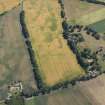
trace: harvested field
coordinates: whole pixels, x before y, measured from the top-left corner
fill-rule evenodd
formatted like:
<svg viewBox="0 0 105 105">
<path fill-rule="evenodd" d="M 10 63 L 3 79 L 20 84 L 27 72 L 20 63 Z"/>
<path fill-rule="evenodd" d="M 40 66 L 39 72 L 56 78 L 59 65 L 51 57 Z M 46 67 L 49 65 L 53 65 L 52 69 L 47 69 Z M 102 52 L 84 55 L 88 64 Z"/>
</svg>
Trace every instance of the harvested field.
<svg viewBox="0 0 105 105">
<path fill-rule="evenodd" d="M 89 25 L 89 27 L 96 31 L 100 33 L 105 33 L 105 19 L 100 21 L 99 21 L 93 24 Z"/>
<path fill-rule="evenodd" d="M 20 2 L 20 0 L 0 0 L 0 14 L 6 11 L 8 11 L 15 7 L 17 7 L 17 6 Z"/>
<path fill-rule="evenodd" d="M 60 7 L 57 1 L 58 0 L 35 0 L 37 1 L 29 0 L 25 0 L 24 2 L 24 6 L 23 6 L 25 13 L 25 19 L 26 23 L 30 36 L 33 48 L 36 58 L 39 67 L 39 71 L 43 81 L 46 85 L 51 86 L 59 82 L 61 82 L 67 80 L 71 80 L 84 74 L 84 72 L 77 62 L 75 55 L 72 52 L 67 46 L 67 44 L 64 40 L 62 36 L 62 31 L 60 13 Z"/>
<path fill-rule="evenodd" d="M 34 75 L 32 70 L 32 66 L 31 65 L 29 55 L 26 46 L 24 42 L 24 39 L 21 32 L 21 28 L 20 24 L 19 15 L 21 10 L 20 6 L 10 11 L 9 12 L 2 16 L 0 16 L 0 98 L 3 97 L 7 97 L 7 88 L 10 83 L 14 81 L 22 81 L 23 85 L 24 88 L 25 86 L 25 91 L 28 90 L 35 90 L 36 88 L 35 80 L 34 79 Z"/>
<path fill-rule="evenodd" d="M 104 6 L 99 5 L 95 4 L 87 3 L 88 2 L 83 2 L 81 1 L 80 3 L 80 0 L 64 0 L 65 10 L 65 11 L 67 15 L 68 21 L 73 24 L 79 24 L 86 25 L 94 23 L 101 20 L 105 18 L 105 13 L 104 15 L 105 10 Z"/>
</svg>

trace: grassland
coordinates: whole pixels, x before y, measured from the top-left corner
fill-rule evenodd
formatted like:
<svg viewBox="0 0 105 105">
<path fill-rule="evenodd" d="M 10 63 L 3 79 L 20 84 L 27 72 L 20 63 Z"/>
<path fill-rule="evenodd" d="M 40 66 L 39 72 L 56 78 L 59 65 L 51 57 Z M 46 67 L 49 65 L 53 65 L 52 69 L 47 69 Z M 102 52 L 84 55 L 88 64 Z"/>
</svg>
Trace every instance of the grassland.
<svg viewBox="0 0 105 105">
<path fill-rule="evenodd" d="M 28 90 L 35 90 L 37 87 L 35 83 L 34 77 L 31 64 L 30 61 L 28 52 L 22 35 L 19 17 L 20 11 L 21 11 L 20 6 L 14 9 L 2 16 L 0 16 L 0 99 L 3 98 L 7 97 L 8 87 L 9 84 L 14 81 L 22 81 L 25 91 Z"/>
<path fill-rule="evenodd" d="M 8 11 L 17 6 L 20 2 L 20 0 L 0 0 L 0 14 L 6 11 Z"/>
<path fill-rule="evenodd" d="M 105 19 L 100 21 L 99 21 L 93 24 L 90 24 L 89 27 L 100 33 L 105 33 Z"/>
<path fill-rule="evenodd" d="M 67 80 L 71 80 L 76 77 L 78 77 L 84 74 L 84 72 L 77 62 L 75 55 L 72 52 L 67 46 L 67 44 L 64 40 L 62 36 L 62 31 L 60 13 L 60 7 L 57 1 L 58 0 L 35 0 L 37 1 L 31 0 L 25 0 L 24 2 L 24 6 L 23 6 L 25 13 L 25 19 L 30 36 L 31 41 L 32 43 L 33 49 L 35 53 L 36 59 L 39 67 L 39 71 L 44 83 L 49 86 L 51 86 L 59 82 Z"/>
</svg>

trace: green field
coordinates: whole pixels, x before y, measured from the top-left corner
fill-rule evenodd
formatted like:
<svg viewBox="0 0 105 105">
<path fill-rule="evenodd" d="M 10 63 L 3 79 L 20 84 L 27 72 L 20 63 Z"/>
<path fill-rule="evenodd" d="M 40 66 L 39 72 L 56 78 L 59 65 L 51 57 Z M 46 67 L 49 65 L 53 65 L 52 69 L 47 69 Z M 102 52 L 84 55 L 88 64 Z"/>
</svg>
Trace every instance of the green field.
<svg viewBox="0 0 105 105">
<path fill-rule="evenodd" d="M 103 20 L 102 20 L 93 24 L 92 24 L 88 26 L 100 33 L 104 33 L 105 31 L 105 19 Z"/>
</svg>

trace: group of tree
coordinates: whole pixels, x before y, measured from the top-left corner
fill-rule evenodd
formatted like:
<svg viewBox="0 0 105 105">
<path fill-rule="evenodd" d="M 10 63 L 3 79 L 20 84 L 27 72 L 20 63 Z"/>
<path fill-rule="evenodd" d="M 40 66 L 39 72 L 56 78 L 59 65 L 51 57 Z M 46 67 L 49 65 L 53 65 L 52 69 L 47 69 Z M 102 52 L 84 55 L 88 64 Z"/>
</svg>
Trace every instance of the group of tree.
<svg viewBox="0 0 105 105">
<path fill-rule="evenodd" d="M 29 35 L 27 27 L 25 23 L 25 12 L 23 10 L 20 14 L 20 23 L 22 27 L 22 32 L 25 38 L 29 38 Z"/>
<path fill-rule="evenodd" d="M 93 70 L 97 71 L 101 71 L 101 67 L 98 63 L 98 59 L 96 53 L 92 52 L 89 48 L 84 48 L 86 49 L 82 49 L 84 50 L 80 52 L 80 54 L 83 59 L 84 67 L 87 71 L 87 72 L 90 71 L 95 71 Z"/>
<path fill-rule="evenodd" d="M 90 35 L 96 39 L 96 40 L 100 40 L 101 36 L 94 30 L 86 26 L 86 27 L 83 29 L 87 31 L 85 32 L 89 35 Z"/>
</svg>

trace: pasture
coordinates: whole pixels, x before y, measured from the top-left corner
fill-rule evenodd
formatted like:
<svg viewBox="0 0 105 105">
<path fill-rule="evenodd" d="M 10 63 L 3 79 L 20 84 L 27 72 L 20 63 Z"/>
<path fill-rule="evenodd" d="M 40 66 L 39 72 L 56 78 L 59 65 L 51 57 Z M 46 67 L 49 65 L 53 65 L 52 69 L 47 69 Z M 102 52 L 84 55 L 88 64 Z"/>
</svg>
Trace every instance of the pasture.
<svg viewBox="0 0 105 105">
<path fill-rule="evenodd" d="M 35 54 L 36 60 L 38 64 L 40 74 L 43 81 L 47 86 L 53 86 L 53 85 L 66 80 L 71 80 L 77 77 L 79 77 L 83 75 L 84 73 L 83 69 L 78 64 L 75 56 L 69 48 L 68 49 L 67 42 L 63 39 L 62 34 L 62 21 L 60 15 L 60 6 L 57 1 L 58 0 L 35 0 L 37 1 L 31 0 L 25 0 L 23 6 L 25 13 L 25 20 L 30 36 L 30 41 L 31 39 L 33 49 Z"/>
<path fill-rule="evenodd" d="M 31 65 L 29 56 L 24 40 L 21 30 L 21 27 L 19 17 L 21 9 L 20 6 L 10 11 L 9 12 L 2 16 L 0 16 L 0 99 L 3 98 L 7 97 L 8 87 L 8 85 L 12 83 L 14 81 L 22 81 L 24 89 L 25 89 L 24 91 L 32 90 L 36 90 L 37 88 L 36 83 L 35 85 L 34 75 L 32 70 L 32 66 Z"/>
<path fill-rule="evenodd" d="M 90 24 L 89 27 L 96 31 L 100 33 L 105 33 L 105 19 L 100 21 L 99 21 L 93 24 Z"/>
<path fill-rule="evenodd" d="M 77 24 L 88 25 L 96 22 L 101 20 L 105 18 L 105 13 L 104 15 L 105 10 L 104 6 L 99 5 L 91 3 L 83 2 L 79 0 L 64 0 L 65 10 L 67 17 L 69 22 L 73 24 Z"/>
</svg>

